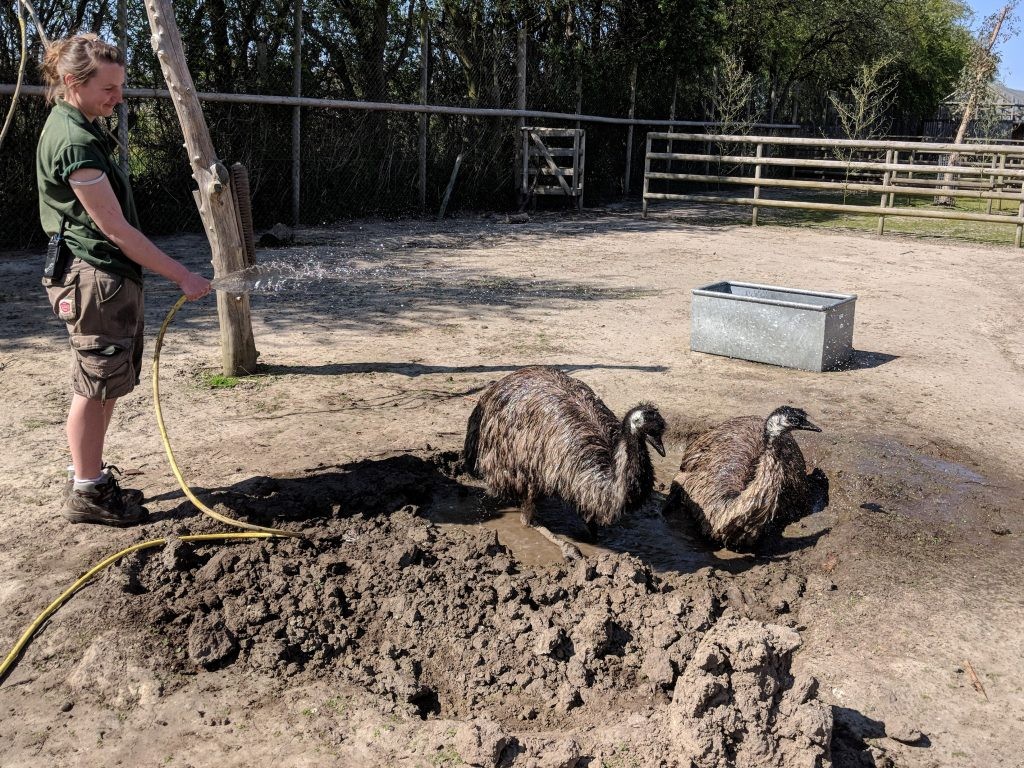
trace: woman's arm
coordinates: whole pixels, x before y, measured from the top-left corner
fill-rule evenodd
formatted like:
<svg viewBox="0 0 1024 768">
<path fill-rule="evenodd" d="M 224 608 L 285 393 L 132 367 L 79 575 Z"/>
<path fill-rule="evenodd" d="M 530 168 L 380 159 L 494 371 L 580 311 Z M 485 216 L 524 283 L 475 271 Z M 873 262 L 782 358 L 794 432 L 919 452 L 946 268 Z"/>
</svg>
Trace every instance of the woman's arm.
<svg viewBox="0 0 1024 768">
<path fill-rule="evenodd" d="M 109 180 L 102 172 L 94 168 L 84 168 L 73 171 L 69 178 L 73 192 L 104 235 L 119 248 L 128 258 L 176 283 L 189 300 L 196 300 L 208 294 L 211 289 L 207 278 L 189 270 L 185 266 L 162 251 L 143 234 L 126 220 Z"/>
</svg>

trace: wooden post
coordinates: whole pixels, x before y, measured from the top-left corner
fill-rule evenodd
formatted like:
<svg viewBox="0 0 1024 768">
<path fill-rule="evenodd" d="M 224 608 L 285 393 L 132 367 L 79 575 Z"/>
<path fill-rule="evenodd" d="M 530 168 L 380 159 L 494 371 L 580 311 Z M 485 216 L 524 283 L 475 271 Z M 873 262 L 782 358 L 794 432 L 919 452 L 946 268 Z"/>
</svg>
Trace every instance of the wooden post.
<svg viewBox="0 0 1024 768">
<path fill-rule="evenodd" d="M 674 77 L 672 98 L 670 108 L 669 120 L 673 122 L 676 118 L 677 100 L 679 76 Z M 670 159 L 667 163 L 667 171 L 671 173 L 675 170 L 675 165 L 674 161 Z M 667 150 L 670 154 L 674 152 L 674 141 L 669 138 Z M 667 129 L 670 133 L 675 132 L 675 125 L 670 124 Z M 650 147 L 650 142 L 648 142 L 648 152 Z"/>
<path fill-rule="evenodd" d="M 1021 201 L 1018 208 L 1018 223 L 1015 229 L 1015 247 L 1022 247 L 1022 234 L 1024 234 L 1024 181 L 1021 184 Z"/>
<path fill-rule="evenodd" d="M 521 180 L 520 197 L 520 210 L 524 209 L 529 200 L 529 169 L 530 143 L 529 130 L 524 127 L 520 129 L 521 140 L 520 145 L 521 164 L 519 167 L 519 176 Z"/>
<path fill-rule="evenodd" d="M 633 138 L 634 126 L 630 123 L 627 130 L 626 155 L 624 186 L 624 196 L 628 197 L 630 190 L 631 162 Z M 638 72 L 638 64 L 634 62 L 631 73 L 630 80 L 630 96 L 629 117 L 632 121 L 635 116 L 636 89 Z"/>
<path fill-rule="evenodd" d="M 123 100 L 117 107 L 118 118 L 117 139 L 120 146 L 119 155 L 119 164 L 123 172 L 127 175 L 129 170 L 128 141 L 128 121 L 126 104 Z M 118 46 L 124 56 L 127 64 L 128 43 L 127 38 L 127 17 L 126 0 L 118 0 Z"/>
<path fill-rule="evenodd" d="M 300 106 L 294 106 L 292 113 L 292 224 L 296 229 L 300 224 L 301 162 L 301 110 Z M 302 94 L 302 27 L 303 23 L 302 0 L 296 0 L 294 12 L 293 47 L 293 95 L 300 98 Z"/>
<path fill-rule="evenodd" d="M 577 186 L 579 191 L 578 196 L 578 210 L 582 210 L 585 171 L 586 149 L 586 133 L 583 129 L 580 136 L 580 150 L 578 171 L 579 175 Z"/>
<path fill-rule="evenodd" d="M 578 213 L 581 209 L 581 199 L 580 195 L 581 191 L 578 187 L 580 177 L 579 175 L 580 169 L 579 165 L 580 161 L 580 132 L 578 128 L 574 130 L 573 139 L 572 176 L 572 183 L 571 187 L 574 193 L 574 200 Z"/>
<path fill-rule="evenodd" d="M 230 187 L 228 170 L 216 156 L 192 79 L 187 67 L 184 50 L 171 3 L 167 0 L 147 0 L 145 5 L 152 32 L 152 45 L 171 94 L 185 140 L 185 147 L 198 189 L 193 193 L 210 243 L 215 276 L 220 276 L 245 267 L 245 257 L 240 225 Z M 239 298 L 218 291 L 217 302 L 221 334 L 223 373 L 229 376 L 255 373 L 257 354 L 252 334 L 249 297 L 246 293 Z"/>
<path fill-rule="evenodd" d="M 753 196 L 756 201 L 760 196 L 760 186 L 756 182 L 761 178 L 762 170 L 762 166 L 759 162 L 755 167 L 754 177 L 755 181 Z M 752 208 L 752 220 L 751 225 L 755 227 L 758 225 L 758 206 L 755 204 Z M 763 144 L 758 143 L 756 147 L 755 158 L 760 159 L 763 155 Z"/>
<path fill-rule="evenodd" d="M 430 46 L 427 7 L 425 1 L 421 3 L 421 71 L 420 98 L 421 104 L 426 105 L 428 100 Z M 428 114 L 424 111 L 419 118 L 419 196 L 421 212 L 426 210 L 427 178 L 427 146 Z"/>
<path fill-rule="evenodd" d="M 884 215 L 880 215 L 878 219 L 877 232 L 881 236 L 884 232 L 884 225 L 885 219 Z M 883 187 L 889 185 L 891 174 L 891 170 L 885 169 L 883 176 Z M 887 201 L 889 197 L 888 193 L 883 191 L 879 205 L 884 208 L 887 204 Z M 886 159 L 885 161 L 887 165 L 891 163 L 893 150 L 886 150 Z"/>
<path fill-rule="evenodd" d="M 457 156 L 454 165 L 448 184 L 446 188 L 438 215 L 439 220 L 444 218 L 449 199 L 454 188 L 461 163 L 463 159 L 463 154 L 461 151 Z"/>
<path fill-rule="evenodd" d="M 576 114 L 579 115 L 582 113 L 582 103 L 583 81 L 582 74 L 578 74 L 576 82 Z M 575 126 L 576 131 L 581 129 L 581 122 L 576 119 Z"/>
<path fill-rule="evenodd" d="M 652 139 L 649 133 L 646 138 L 645 147 L 645 156 L 644 175 L 642 201 L 642 218 L 647 219 L 648 202 L 647 197 L 649 191 L 649 175 L 651 170 L 650 166 L 651 162 L 650 156 L 652 148 Z M 671 148 L 671 141 L 669 145 Z"/>
<path fill-rule="evenodd" d="M 1001 170 L 1005 169 L 1005 163 L 1006 157 L 1005 153 L 1000 153 L 999 156 L 998 166 L 996 166 L 996 159 L 994 155 L 993 160 L 993 165 L 997 167 Z M 1000 175 L 991 179 L 994 188 L 997 187 L 1002 192 L 1004 177 Z M 991 197 L 988 202 L 987 212 L 991 214 L 993 201 Z M 999 206 L 999 210 L 1002 211 L 1002 201 L 1000 198 Z"/>
<path fill-rule="evenodd" d="M 894 170 L 890 176 L 890 184 L 894 187 L 896 184 L 896 180 L 898 176 L 898 170 Z M 894 191 L 889 193 L 888 200 L 888 207 L 894 207 L 895 199 L 895 195 Z M 893 164 L 898 166 L 899 162 L 899 152 L 895 150 L 892 150 Z"/>
<path fill-rule="evenodd" d="M 515 145 L 519 155 L 516 159 L 517 179 L 520 192 L 520 208 L 525 207 L 528 182 L 527 169 L 528 155 L 527 144 L 528 138 L 524 130 L 526 124 L 525 117 L 521 116 L 517 118 L 518 140 Z M 517 109 L 525 112 L 527 101 L 527 32 L 525 19 L 519 29 L 517 55 Z"/>
</svg>

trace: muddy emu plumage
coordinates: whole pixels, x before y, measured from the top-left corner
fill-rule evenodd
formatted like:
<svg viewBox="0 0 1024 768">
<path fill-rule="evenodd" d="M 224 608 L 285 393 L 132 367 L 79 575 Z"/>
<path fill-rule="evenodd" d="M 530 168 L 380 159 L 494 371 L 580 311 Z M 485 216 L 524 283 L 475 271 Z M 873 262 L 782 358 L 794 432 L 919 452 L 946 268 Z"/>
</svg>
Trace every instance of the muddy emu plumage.
<svg viewBox="0 0 1024 768">
<path fill-rule="evenodd" d="M 783 509 L 806 505 L 808 482 L 803 454 L 790 432 L 794 430 L 821 431 L 801 409 L 784 406 L 772 412 L 767 419 L 755 416 L 739 417 L 720 424 L 697 436 L 686 445 L 679 471 L 673 481 L 667 508 L 680 505 L 694 516 L 705 535 L 717 543 L 727 547 L 749 547 L 757 541 Z"/>
<path fill-rule="evenodd" d="M 537 366 L 520 369 L 491 384 L 484 392 L 468 421 L 464 453 L 465 469 L 484 479 L 490 495 L 520 500 L 523 523 L 531 526 L 537 500 L 543 496 L 557 496 L 572 505 L 587 524 L 608 525 L 617 522 L 624 512 L 640 506 L 652 491 L 654 475 L 647 444 L 665 456 L 661 439 L 666 425 L 656 407 L 644 402 L 630 409 L 621 422 L 587 385 L 555 369 Z"/>
</svg>

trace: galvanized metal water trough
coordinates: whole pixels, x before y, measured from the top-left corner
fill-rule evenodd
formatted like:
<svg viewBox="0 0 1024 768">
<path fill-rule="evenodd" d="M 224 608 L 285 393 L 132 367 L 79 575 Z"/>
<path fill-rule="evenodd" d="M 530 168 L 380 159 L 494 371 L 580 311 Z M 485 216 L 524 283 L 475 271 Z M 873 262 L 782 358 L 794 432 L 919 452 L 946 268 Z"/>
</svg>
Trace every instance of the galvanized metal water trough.
<svg viewBox="0 0 1024 768">
<path fill-rule="evenodd" d="M 731 281 L 721 281 L 692 290 L 691 350 L 810 371 L 824 371 L 838 367 L 851 357 L 856 295 L 828 293 Z"/>
</svg>

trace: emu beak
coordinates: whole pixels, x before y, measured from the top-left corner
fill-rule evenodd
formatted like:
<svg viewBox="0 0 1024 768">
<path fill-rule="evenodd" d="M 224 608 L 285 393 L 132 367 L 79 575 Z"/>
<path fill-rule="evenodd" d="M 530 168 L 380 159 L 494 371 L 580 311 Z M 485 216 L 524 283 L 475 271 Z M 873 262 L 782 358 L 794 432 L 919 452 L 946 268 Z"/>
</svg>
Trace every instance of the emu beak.
<svg viewBox="0 0 1024 768">
<path fill-rule="evenodd" d="M 822 429 L 809 421 L 805 420 L 804 422 L 798 429 L 815 432 L 822 432 Z"/>
<path fill-rule="evenodd" d="M 667 456 L 661 439 L 657 436 L 648 434 L 646 437 L 646 442 L 663 457 Z"/>
</svg>

